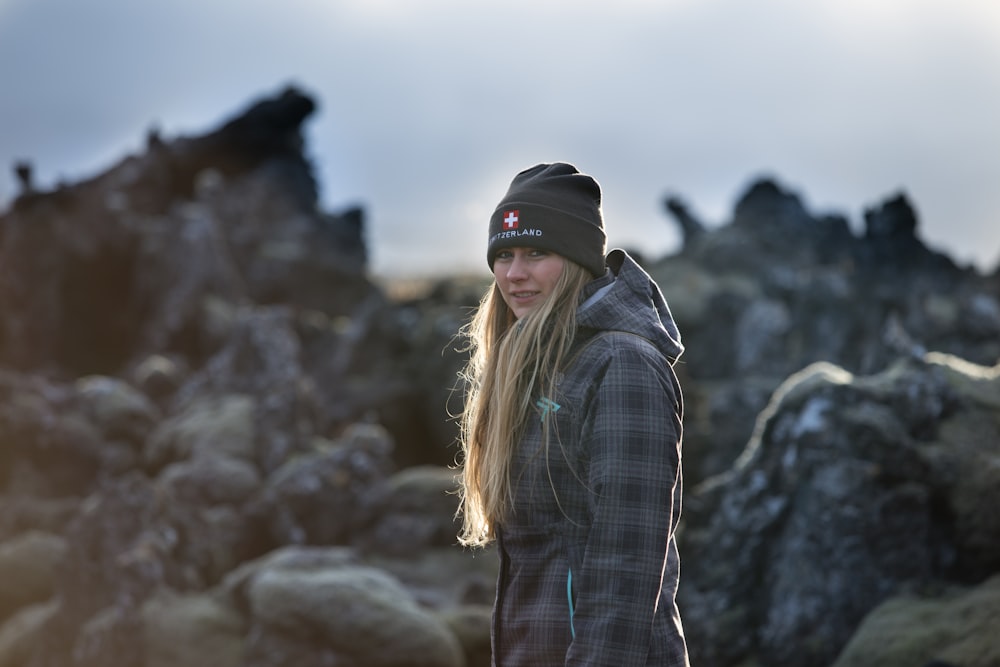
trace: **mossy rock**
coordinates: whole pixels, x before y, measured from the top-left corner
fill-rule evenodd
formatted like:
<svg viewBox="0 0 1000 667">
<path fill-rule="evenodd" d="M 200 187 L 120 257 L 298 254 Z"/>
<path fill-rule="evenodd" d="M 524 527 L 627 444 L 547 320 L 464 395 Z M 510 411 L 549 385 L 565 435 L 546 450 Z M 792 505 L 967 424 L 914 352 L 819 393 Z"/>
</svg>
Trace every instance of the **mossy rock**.
<svg viewBox="0 0 1000 667">
<path fill-rule="evenodd" d="M 965 667 L 994 667 L 1000 663 L 1000 644 L 997 640 L 998 622 L 1000 618 L 1000 574 L 975 587 L 963 590 L 951 590 L 937 597 L 900 596 L 890 599 L 870 612 L 832 667 L 908 667 L 929 664 L 933 661 Z"/>
</svg>

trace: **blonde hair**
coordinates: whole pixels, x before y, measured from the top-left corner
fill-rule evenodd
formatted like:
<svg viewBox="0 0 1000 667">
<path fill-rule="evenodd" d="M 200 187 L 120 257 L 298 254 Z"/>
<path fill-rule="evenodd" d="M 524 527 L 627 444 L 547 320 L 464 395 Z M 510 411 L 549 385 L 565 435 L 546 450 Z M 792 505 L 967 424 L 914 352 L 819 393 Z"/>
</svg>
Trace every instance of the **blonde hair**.
<svg viewBox="0 0 1000 667">
<path fill-rule="evenodd" d="M 506 304 L 496 283 L 485 293 L 473 318 L 460 332 L 468 341 L 469 360 L 461 376 L 466 383 L 465 403 L 460 422 L 463 470 L 460 476 L 460 512 L 463 524 L 459 537 L 460 543 L 467 546 L 484 546 L 495 538 L 496 525 L 507 517 L 512 501 L 511 458 L 529 417 L 534 413 L 533 399 L 542 393 L 551 396 L 559 369 L 572 345 L 576 328 L 576 312 L 583 286 L 593 278 L 588 271 L 576 263 L 567 260 L 553 291 L 536 309 L 518 320 Z M 547 422 L 543 422 L 545 445 L 548 438 Z"/>
</svg>

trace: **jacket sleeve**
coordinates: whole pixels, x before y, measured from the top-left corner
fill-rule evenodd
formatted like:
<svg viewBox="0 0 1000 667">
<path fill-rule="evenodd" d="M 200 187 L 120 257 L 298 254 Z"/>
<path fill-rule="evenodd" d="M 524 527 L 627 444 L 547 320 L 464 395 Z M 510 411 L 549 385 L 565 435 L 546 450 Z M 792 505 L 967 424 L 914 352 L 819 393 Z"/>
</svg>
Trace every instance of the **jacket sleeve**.
<svg viewBox="0 0 1000 667">
<path fill-rule="evenodd" d="M 586 533 L 581 572 L 572 572 L 574 638 L 567 653 L 566 665 L 645 665 L 652 638 L 653 621 L 660 595 L 668 544 L 673 537 L 680 508 L 674 506 L 675 491 L 680 483 L 681 404 L 672 370 L 655 350 L 633 345 L 614 348 L 586 406 L 582 443 L 589 454 L 590 524 Z"/>
</svg>

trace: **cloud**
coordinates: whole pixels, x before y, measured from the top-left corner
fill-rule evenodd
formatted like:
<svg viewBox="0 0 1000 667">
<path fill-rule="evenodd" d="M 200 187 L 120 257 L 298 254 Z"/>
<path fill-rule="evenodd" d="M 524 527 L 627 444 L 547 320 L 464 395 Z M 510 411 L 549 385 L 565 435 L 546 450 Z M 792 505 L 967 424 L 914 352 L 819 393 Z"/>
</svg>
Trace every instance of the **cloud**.
<svg viewBox="0 0 1000 667">
<path fill-rule="evenodd" d="M 9 0 L 0 6 L 0 78 L 8 88 L 0 103 L 0 162 L 32 157 L 42 179 L 79 178 L 140 146 L 147 128 L 157 123 L 166 135 L 203 132 L 258 94 L 271 93 L 292 80 L 317 96 L 321 109 L 306 130 L 328 208 L 361 202 L 368 210 L 368 236 L 376 272 L 480 269 L 485 220 L 516 171 L 537 161 L 570 160 L 602 181 L 611 241 L 660 253 L 673 248 L 678 238 L 660 208 L 667 192 L 679 194 L 709 221 L 723 222 L 749 179 L 767 171 L 798 189 L 811 207 L 840 210 L 859 226 L 862 210 L 903 188 L 922 214 L 922 233 L 931 243 L 988 268 L 999 259 L 1000 135 L 994 128 L 1000 110 L 1000 13 L 986 2 L 818 0 L 814 2 L 710 0 L 585 2 L 518 0 L 500 3 L 291 0 L 279 6 L 266 3 L 96 0 L 70 6 L 50 0 Z M 12 181 L 0 178 L 0 200 L 13 195 Z"/>
</svg>

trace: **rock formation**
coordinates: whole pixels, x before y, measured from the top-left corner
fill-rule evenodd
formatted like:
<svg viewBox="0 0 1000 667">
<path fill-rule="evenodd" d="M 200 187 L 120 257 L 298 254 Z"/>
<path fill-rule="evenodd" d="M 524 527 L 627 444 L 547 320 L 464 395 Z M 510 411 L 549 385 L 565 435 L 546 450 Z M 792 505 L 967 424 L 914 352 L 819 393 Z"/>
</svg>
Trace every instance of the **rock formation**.
<svg viewBox="0 0 1000 667">
<path fill-rule="evenodd" d="M 736 205 L 732 222 L 714 229 L 695 221 L 677 199 L 667 205 L 686 233 L 683 250 L 647 266 L 665 291 L 686 342 L 683 371 L 688 400 L 684 454 L 687 483 L 681 602 L 694 664 L 730 666 L 754 660 L 764 665 L 797 666 L 832 664 L 867 614 L 889 600 L 961 586 L 974 590 L 1000 569 L 1000 527 L 984 510 L 1000 501 L 994 460 L 1000 436 L 1000 273 L 984 276 L 930 249 L 919 240 L 916 213 L 903 194 L 865 212 L 865 233 L 855 237 L 844 218 L 811 216 L 797 196 L 769 179 L 753 183 Z M 871 643 L 853 642 L 851 664 L 915 664 L 859 657 Z M 968 617 L 970 628 L 987 622 L 987 609 Z M 943 647 L 931 647 L 923 662 L 949 654 Z M 984 657 L 959 664 L 991 664 Z"/>
<path fill-rule="evenodd" d="M 348 665 L 473 667 L 489 664 L 489 614 L 496 572 L 494 555 L 455 546 L 454 421 L 462 396 L 453 390 L 463 355 L 453 338 L 485 285 L 445 277 L 429 291 L 399 299 L 367 277 L 363 211 L 321 212 L 300 129 L 317 105 L 306 93 L 290 88 L 253 104 L 202 136 L 169 138 L 151 131 L 144 154 L 127 157 L 95 178 L 46 192 L 25 186 L 0 226 L 0 666 Z M 680 601 L 694 664 L 709 667 L 830 665 L 997 664 L 993 633 L 1000 571 L 997 453 L 1000 434 L 1000 273 L 984 276 L 923 245 L 914 206 L 901 193 L 866 211 L 860 235 L 842 217 L 813 215 L 777 181 L 753 182 L 723 226 L 700 222 L 677 197 L 666 203 L 684 233 L 684 247 L 670 256 L 644 261 L 667 295 L 688 347 L 679 370 L 685 390 L 685 500 Z M 935 644 L 911 627 L 935 627 Z"/>
</svg>

